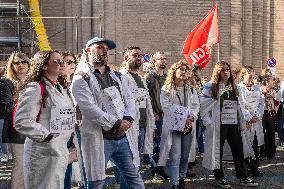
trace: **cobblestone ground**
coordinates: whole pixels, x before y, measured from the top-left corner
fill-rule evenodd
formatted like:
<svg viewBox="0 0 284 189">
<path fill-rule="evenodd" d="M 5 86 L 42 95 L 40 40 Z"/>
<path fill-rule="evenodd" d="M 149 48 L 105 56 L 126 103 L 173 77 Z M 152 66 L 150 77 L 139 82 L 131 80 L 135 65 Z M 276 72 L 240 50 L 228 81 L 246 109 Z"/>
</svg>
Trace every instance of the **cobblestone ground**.
<svg viewBox="0 0 284 189">
<path fill-rule="evenodd" d="M 276 158 L 271 160 L 265 160 L 261 161 L 260 169 L 264 174 L 264 178 L 254 178 L 260 185 L 256 188 L 265 189 L 279 189 L 284 188 L 284 149 L 279 147 L 278 146 L 277 151 Z M 217 188 L 213 178 L 212 172 L 202 168 L 201 163 L 201 159 L 202 158 L 198 157 L 198 163 L 196 167 L 194 167 L 193 172 L 197 174 L 196 178 L 186 179 L 186 188 L 191 189 L 210 189 Z M 0 163 L 0 189 L 10 189 L 11 171 L 13 163 L 11 162 L 6 164 Z M 159 182 L 155 180 L 151 180 L 146 176 L 149 175 L 149 169 L 142 173 L 144 179 L 146 188 L 153 189 L 165 189 L 169 188 L 169 182 Z M 238 186 L 239 180 L 236 179 L 235 174 L 233 163 L 225 162 L 224 165 L 226 175 L 233 189 L 234 188 L 246 188 Z M 114 184 L 114 179 L 112 175 L 110 175 L 106 182 L 109 184 L 108 188 L 119 188 L 119 186 Z M 72 188 L 75 189 L 76 187 Z"/>
</svg>

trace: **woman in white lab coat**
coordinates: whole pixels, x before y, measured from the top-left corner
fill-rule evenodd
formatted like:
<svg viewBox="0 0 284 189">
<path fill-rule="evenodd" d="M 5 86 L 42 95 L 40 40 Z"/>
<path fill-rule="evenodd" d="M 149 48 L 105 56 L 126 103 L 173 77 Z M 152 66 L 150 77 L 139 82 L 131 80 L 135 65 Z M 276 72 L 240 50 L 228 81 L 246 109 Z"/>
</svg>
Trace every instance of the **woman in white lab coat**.
<svg viewBox="0 0 284 189">
<path fill-rule="evenodd" d="M 258 170 L 259 152 L 259 146 L 264 145 L 264 136 L 262 124 L 262 118 L 264 111 L 264 97 L 259 86 L 253 84 L 254 71 L 251 66 L 243 66 L 240 73 L 240 81 L 241 81 L 238 85 L 239 97 L 239 101 L 241 112 L 241 126 L 244 149 L 244 156 L 247 160 L 249 164 L 250 171 L 253 176 L 262 177 L 262 173 Z"/>
<path fill-rule="evenodd" d="M 30 69 L 19 90 L 19 100 L 15 118 L 15 126 L 16 130 L 27 137 L 24 149 L 24 180 L 26 189 L 64 189 L 64 179 L 65 173 L 69 159 L 69 153 L 66 145 L 74 129 L 74 108 L 73 103 L 70 97 L 60 84 L 58 84 L 57 79 L 64 69 L 65 65 L 60 54 L 56 51 L 38 51 L 32 59 Z"/>
<path fill-rule="evenodd" d="M 195 131 L 195 122 L 199 109 L 199 103 L 196 91 L 184 83 L 187 78 L 187 73 L 190 69 L 189 65 L 186 61 L 182 60 L 170 67 L 164 86 L 163 85 L 160 98 L 164 116 L 164 121 L 162 129 L 161 142 L 161 146 L 159 162 L 159 166 L 167 166 L 170 174 L 171 188 L 182 188 L 184 185 L 184 181 L 188 167 L 188 161 L 194 161 L 194 157 L 190 160 L 189 154 L 195 147 L 193 140 L 197 140 L 192 136 Z"/>
<path fill-rule="evenodd" d="M 239 120 L 238 91 L 231 73 L 231 68 L 228 62 L 222 61 L 215 64 L 211 80 L 205 85 L 200 98 L 201 107 L 200 110 L 201 117 L 206 128 L 205 135 L 205 148 L 202 165 L 206 168 L 213 171 L 216 182 L 217 185 L 223 188 L 230 188 L 229 184 L 225 178 L 222 165 L 223 149 L 224 145 L 226 139 L 230 146 L 232 153 L 237 177 L 240 181 L 240 185 L 254 187 L 258 185 L 258 184 L 248 177 L 247 168 L 244 160 L 242 140 L 239 125 Z"/>
</svg>

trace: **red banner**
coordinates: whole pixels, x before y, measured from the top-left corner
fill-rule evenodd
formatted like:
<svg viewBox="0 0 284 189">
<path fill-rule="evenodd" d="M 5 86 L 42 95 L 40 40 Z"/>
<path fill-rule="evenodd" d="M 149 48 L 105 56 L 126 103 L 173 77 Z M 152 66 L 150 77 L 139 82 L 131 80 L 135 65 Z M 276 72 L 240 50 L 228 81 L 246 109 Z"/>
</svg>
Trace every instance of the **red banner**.
<svg viewBox="0 0 284 189">
<path fill-rule="evenodd" d="M 189 34 L 186 39 L 183 48 L 182 53 L 189 64 L 197 64 L 199 65 L 201 69 L 203 69 L 209 61 L 211 57 L 211 51 L 212 45 L 219 42 L 218 19 L 218 4 L 216 4 L 208 13 L 197 25 Z"/>
</svg>

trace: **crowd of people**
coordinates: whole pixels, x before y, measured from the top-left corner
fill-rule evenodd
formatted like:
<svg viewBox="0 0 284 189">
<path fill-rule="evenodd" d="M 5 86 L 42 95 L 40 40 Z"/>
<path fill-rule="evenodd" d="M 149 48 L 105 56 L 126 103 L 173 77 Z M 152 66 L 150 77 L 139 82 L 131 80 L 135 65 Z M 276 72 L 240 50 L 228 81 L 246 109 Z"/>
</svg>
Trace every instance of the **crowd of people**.
<svg viewBox="0 0 284 189">
<path fill-rule="evenodd" d="M 201 77 L 202 70 L 197 64 L 191 65 L 184 60 L 180 60 L 176 63 L 169 65 L 165 53 L 160 51 L 154 53 L 151 59 L 151 69 L 146 72 L 140 70 L 143 63 L 143 52 L 140 47 L 132 46 L 125 49 L 121 66 L 116 68 L 108 62 L 108 51 L 116 48 L 116 44 L 111 40 L 95 37 L 87 42 L 83 53 L 79 56 L 69 52 L 51 51 L 39 51 L 30 58 L 22 52 L 13 52 L 8 60 L 4 76 L 0 80 L 0 129 L 2 139 L 1 146 L 1 163 L 7 163 L 13 155 L 12 189 L 67 189 L 72 187 L 72 175 L 79 175 L 85 188 L 91 189 L 104 188 L 107 168 L 114 167 L 116 181 L 122 189 L 145 189 L 140 170 L 147 167 L 151 170 L 152 178 L 170 182 L 170 188 L 185 189 L 185 180 L 191 173 L 197 155 L 202 156 L 202 166 L 213 171 L 217 186 L 223 188 L 231 188 L 224 174 L 222 163 L 225 142 L 229 144 L 239 185 L 257 188 L 258 183 L 251 177 L 262 177 L 263 173 L 259 169 L 260 161 L 266 158 L 274 159 L 276 151 L 275 132 L 277 131 L 281 147 L 284 145 L 283 112 L 284 82 L 273 76 L 267 67 L 258 76 L 252 66 L 243 66 L 239 70 L 232 68 L 228 62 L 220 61 L 215 64 L 211 78 Z"/>
</svg>

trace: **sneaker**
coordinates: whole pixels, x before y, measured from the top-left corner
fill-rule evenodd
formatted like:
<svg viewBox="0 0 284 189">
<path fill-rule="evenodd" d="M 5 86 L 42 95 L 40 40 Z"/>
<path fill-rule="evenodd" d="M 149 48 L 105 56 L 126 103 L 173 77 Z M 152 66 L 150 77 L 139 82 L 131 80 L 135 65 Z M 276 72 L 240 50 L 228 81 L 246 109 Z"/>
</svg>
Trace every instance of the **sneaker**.
<svg viewBox="0 0 284 189">
<path fill-rule="evenodd" d="M 0 160 L 1 163 L 8 163 L 9 158 L 8 155 L 7 156 L 6 154 L 2 156 Z"/>
<path fill-rule="evenodd" d="M 232 186 L 230 185 L 229 184 L 226 179 L 221 179 L 223 180 L 217 180 L 217 182 L 216 182 L 219 187 L 224 188 L 229 188 Z"/>
<path fill-rule="evenodd" d="M 248 177 L 246 178 L 240 179 L 240 184 L 241 186 L 252 187 L 257 187 L 258 185 L 258 183 L 252 180 L 252 179 Z"/>
</svg>

